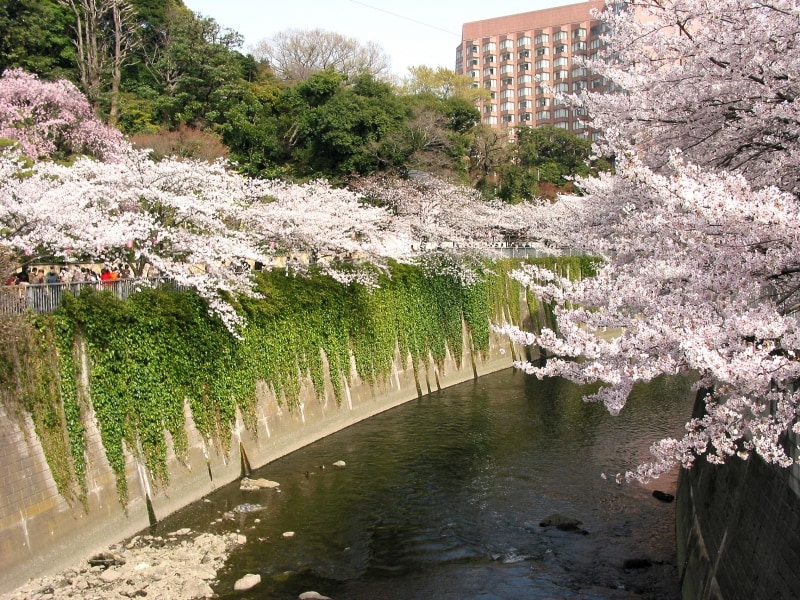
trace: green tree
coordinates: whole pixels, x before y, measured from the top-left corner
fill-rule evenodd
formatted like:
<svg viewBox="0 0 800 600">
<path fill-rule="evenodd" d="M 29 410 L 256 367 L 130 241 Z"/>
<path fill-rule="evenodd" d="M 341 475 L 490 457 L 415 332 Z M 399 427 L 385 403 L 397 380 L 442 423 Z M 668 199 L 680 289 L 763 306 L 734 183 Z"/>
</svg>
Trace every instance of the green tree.
<svg viewBox="0 0 800 600">
<path fill-rule="evenodd" d="M 521 127 L 516 130 L 516 142 L 513 147 L 514 157 L 500 169 L 500 185 L 497 192 L 499 197 L 508 202 L 517 202 L 531 199 L 538 195 L 549 195 L 558 190 L 572 190 L 571 177 L 589 175 L 592 171 L 589 161 L 591 154 L 592 142 L 586 138 L 577 136 L 566 130 L 550 126 L 543 126 L 536 128 Z"/>
<path fill-rule="evenodd" d="M 472 78 L 466 75 L 459 74 L 452 70 L 441 67 L 435 68 L 423 65 L 419 66 L 412 66 L 408 68 L 409 74 L 404 78 L 400 89 L 402 93 L 409 95 L 431 95 L 442 99 L 457 98 L 473 103 L 479 100 L 490 100 L 490 91 L 481 87 L 474 87 Z"/>
<path fill-rule="evenodd" d="M 20 68 L 48 79 L 67 79 L 77 82 L 76 75 L 75 49 L 69 34 L 69 28 L 72 22 L 71 11 L 54 0 L 1 0 L 0 5 L 0 64 L 0 72 L 10 68 Z"/>
</svg>

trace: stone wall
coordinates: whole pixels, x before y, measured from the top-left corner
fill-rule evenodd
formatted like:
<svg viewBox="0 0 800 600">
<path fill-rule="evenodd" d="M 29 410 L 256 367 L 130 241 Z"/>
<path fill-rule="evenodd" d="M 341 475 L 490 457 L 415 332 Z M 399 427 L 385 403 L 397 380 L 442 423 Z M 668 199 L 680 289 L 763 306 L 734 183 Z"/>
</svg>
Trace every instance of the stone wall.
<svg viewBox="0 0 800 600">
<path fill-rule="evenodd" d="M 722 467 L 700 459 L 691 470 L 681 470 L 677 498 L 677 527 L 678 553 L 683 599 L 688 600 L 793 600 L 800 598 L 800 467 L 796 465 L 787 469 L 768 464 L 755 455 L 747 460 L 731 459 Z M 797 461 L 799 455 L 797 435 L 788 440 L 789 454 Z"/>
<path fill-rule="evenodd" d="M 242 476 L 243 455 L 252 468 L 257 468 L 310 443 L 364 419 L 425 394 L 495 371 L 510 367 L 514 358 L 522 354 L 505 339 L 493 336 L 490 350 L 485 357 L 470 354 L 465 331 L 464 356 L 461 366 L 449 358 L 441 368 L 431 362 L 421 369 L 405 368 L 400 356 L 396 356 L 393 373 L 389 380 L 375 387 L 355 379 L 346 387 L 343 401 L 337 405 L 330 380 L 323 400 L 318 400 L 307 381 L 299 408 L 289 412 L 266 386 L 258 386 L 257 431 L 249 432 L 238 422 L 231 439 L 229 452 L 208 446 L 194 427 L 187 406 L 188 456 L 183 460 L 169 456 L 169 486 L 165 489 L 156 489 L 146 470 L 131 454 L 127 453 L 128 504 L 124 508 L 119 502 L 114 475 L 105 457 L 96 422 L 91 414 L 86 416 L 88 506 L 71 505 L 58 493 L 30 419 L 22 415 L 12 415 L 0 404 L 0 594 L 13 589 L 30 578 L 52 572 L 148 527 L 152 518 L 159 519 Z M 82 371 L 89 369 L 84 355 Z M 150 497 L 150 512 L 145 500 Z"/>
</svg>

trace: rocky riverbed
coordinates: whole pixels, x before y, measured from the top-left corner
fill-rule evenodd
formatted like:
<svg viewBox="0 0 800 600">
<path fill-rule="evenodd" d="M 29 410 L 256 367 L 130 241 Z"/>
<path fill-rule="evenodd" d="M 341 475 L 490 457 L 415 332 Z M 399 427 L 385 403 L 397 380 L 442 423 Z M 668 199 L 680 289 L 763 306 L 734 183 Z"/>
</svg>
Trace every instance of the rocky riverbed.
<svg viewBox="0 0 800 600">
<path fill-rule="evenodd" d="M 246 537 L 234 533 L 218 534 L 203 533 L 198 535 L 187 529 L 177 531 L 162 537 L 144 535 L 135 537 L 123 544 L 112 546 L 106 551 L 86 558 L 58 574 L 32 580 L 12 593 L 0 596 L 0 600 L 38 600 L 79 599 L 104 600 L 110 598 L 152 598 L 176 600 L 192 600 L 202 598 L 211 598 L 214 594 L 211 585 L 215 581 L 217 572 L 234 546 L 245 543 Z"/>
</svg>

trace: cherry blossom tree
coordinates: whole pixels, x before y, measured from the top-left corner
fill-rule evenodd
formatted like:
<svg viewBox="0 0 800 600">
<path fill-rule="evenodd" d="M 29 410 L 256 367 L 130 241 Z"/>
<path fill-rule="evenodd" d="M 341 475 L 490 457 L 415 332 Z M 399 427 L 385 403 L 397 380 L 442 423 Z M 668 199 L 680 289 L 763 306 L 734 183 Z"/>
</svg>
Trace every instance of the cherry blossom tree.
<svg viewBox="0 0 800 600">
<path fill-rule="evenodd" d="M 540 345 L 557 356 L 545 365 L 518 364 L 538 376 L 562 375 L 580 383 L 601 382 L 602 388 L 586 400 L 603 402 L 612 414 L 621 411 L 633 386 L 667 373 L 697 376 L 706 401 L 705 415 L 688 421 L 685 436 L 653 444 L 654 461 L 626 474 L 639 480 L 657 476 L 677 463 L 690 466 L 700 455 L 715 463 L 756 453 L 768 462 L 788 466 L 793 462 L 782 446 L 787 431 L 800 432 L 797 424 L 800 335 L 797 312 L 800 305 L 800 206 L 797 195 L 797 119 L 796 88 L 798 7 L 790 1 L 768 3 L 723 0 L 712 5 L 694 0 L 670 0 L 653 4 L 632 2 L 626 10 L 611 9 L 601 16 L 612 26 L 605 61 L 592 61 L 592 67 L 624 88 L 627 93 L 602 96 L 586 94 L 580 99 L 606 133 L 600 150 L 616 156 L 616 174 L 578 181 L 585 194 L 542 207 L 536 235 L 548 236 L 557 244 L 590 252 L 603 261 L 599 276 L 574 283 L 532 266 L 520 270 L 517 277 L 535 293 L 557 304 L 558 333 L 547 329 L 536 335 L 507 326 L 499 328 L 520 342 Z"/>
<path fill-rule="evenodd" d="M 193 287 L 210 302 L 211 308 L 233 331 L 240 322 L 228 301 L 228 295 L 254 294 L 250 277 L 238 268 L 244 260 L 267 263 L 278 254 L 334 258 L 327 266 L 328 272 L 341 280 L 369 282 L 357 268 L 338 268 L 353 258 L 379 265 L 388 258 L 412 260 L 424 249 L 448 245 L 466 249 L 477 245 L 487 250 L 485 231 L 528 221 L 517 216 L 522 208 L 481 202 L 477 196 L 431 179 L 424 192 L 412 186 L 404 192 L 403 185 L 375 187 L 376 183 L 363 182 L 364 190 L 335 189 L 323 180 L 300 185 L 244 178 L 221 161 L 215 163 L 167 158 L 155 163 L 145 152 L 131 149 L 114 164 L 82 158 L 67 166 L 45 161 L 28 166 L 10 150 L 0 156 L 0 248 L 24 263 L 39 257 L 105 261 L 125 261 L 139 276 L 147 265 L 182 285 Z"/>
<path fill-rule="evenodd" d="M 462 252 L 468 249 L 486 251 L 493 241 L 508 235 L 527 235 L 532 223 L 538 220 L 539 205 L 532 203 L 510 205 L 497 201 L 484 200 L 475 189 L 451 184 L 430 176 L 402 179 L 378 176 L 353 180 L 350 187 L 379 205 L 387 208 L 392 213 L 391 236 L 398 241 L 405 240 L 404 253 L 418 253 L 433 249 L 452 248 Z"/>
<path fill-rule="evenodd" d="M 616 138 L 604 151 L 621 152 L 620 141 L 640 151 L 647 164 L 656 167 L 666 164 L 671 148 L 682 148 L 687 162 L 742 173 L 757 186 L 776 185 L 790 191 L 798 192 L 800 133 L 796 104 L 800 89 L 795 75 L 800 58 L 797 33 L 800 28 L 800 9 L 793 0 L 762 1 L 722 0 L 710 4 L 702 0 L 669 0 L 663 3 L 634 0 L 621 9 L 615 4 L 598 16 L 609 25 L 608 46 L 586 65 L 626 92 L 619 94 L 583 94 L 582 99 L 597 126 Z"/>
<path fill-rule="evenodd" d="M 12 139 L 18 142 L 24 154 L 34 159 L 62 154 L 85 153 L 112 161 L 124 151 L 125 144 L 122 134 L 115 129 L 107 126 L 95 116 L 91 107 L 83 94 L 71 83 L 65 80 L 49 82 L 18 69 L 8 69 L 0 78 L 0 137 Z"/>
</svg>

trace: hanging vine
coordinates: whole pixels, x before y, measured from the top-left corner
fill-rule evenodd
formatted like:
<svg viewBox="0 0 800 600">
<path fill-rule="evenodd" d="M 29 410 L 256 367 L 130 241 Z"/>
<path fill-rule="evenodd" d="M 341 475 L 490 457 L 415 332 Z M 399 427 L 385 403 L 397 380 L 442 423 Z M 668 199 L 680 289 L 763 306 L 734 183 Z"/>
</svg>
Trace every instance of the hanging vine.
<svg viewBox="0 0 800 600">
<path fill-rule="evenodd" d="M 115 474 L 121 503 L 127 503 L 126 454 L 133 454 L 147 467 L 157 484 L 167 484 L 167 431 L 177 457 L 187 454 L 185 410 L 187 403 L 198 432 L 222 453 L 229 452 L 231 434 L 238 415 L 255 435 L 256 384 L 262 380 L 290 410 L 298 405 L 304 377 L 322 398 L 328 380 L 338 401 L 342 401 L 343 385 L 355 375 L 372 385 L 389 379 L 397 352 L 416 369 L 431 358 L 441 366 L 449 354 L 459 364 L 463 357 L 463 327 L 467 328 L 475 352 L 489 350 L 489 322 L 504 316 L 520 323 L 520 285 L 508 276 L 520 261 L 470 264 L 469 275 L 448 257 L 437 257 L 435 268 L 393 263 L 387 271 L 376 272 L 377 288 L 341 284 L 317 271 L 301 277 L 280 270 L 255 274 L 261 298 L 240 298 L 237 302 L 248 323 L 240 340 L 232 336 L 219 321 L 210 317 L 205 303 L 195 293 L 161 289 L 144 290 L 123 301 L 107 291 L 86 290 L 77 297 L 65 294 L 62 308 L 53 315 L 29 318 L 26 332 L 15 346 L 16 359 L 6 351 L 0 352 L 0 381 L 21 383 L 18 403 L 31 415 L 61 494 L 69 495 L 77 481 L 78 497 L 86 499 L 85 416 L 77 393 L 76 340 L 82 338 L 88 351 L 90 396 L 106 456 Z M 578 276 L 591 272 L 592 263 L 573 258 L 550 260 Z M 20 369 L 28 369 L 30 377 L 20 378 Z"/>
</svg>

